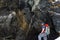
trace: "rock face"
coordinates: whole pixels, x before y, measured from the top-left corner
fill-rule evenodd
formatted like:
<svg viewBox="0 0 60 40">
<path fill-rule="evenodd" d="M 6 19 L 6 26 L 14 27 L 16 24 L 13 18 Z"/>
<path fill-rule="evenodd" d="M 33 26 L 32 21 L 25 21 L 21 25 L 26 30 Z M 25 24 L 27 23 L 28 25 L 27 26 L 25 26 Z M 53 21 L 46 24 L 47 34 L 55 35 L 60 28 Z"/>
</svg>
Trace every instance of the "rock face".
<svg viewBox="0 0 60 40">
<path fill-rule="evenodd" d="M 58 21 L 58 24 L 57 25 L 60 26 L 59 24 L 60 24 L 59 21 L 60 21 L 60 18 L 59 18 L 60 16 L 56 16 L 56 15 L 52 17 L 50 16 L 49 11 L 54 11 L 59 13 L 60 11 L 59 10 L 60 8 L 56 8 L 54 9 L 54 8 L 50 8 L 50 6 L 55 6 L 52 3 L 50 3 L 47 0 L 0 0 L 0 38 L 1 40 L 26 40 L 26 39 L 29 40 L 30 39 L 30 40 L 35 40 L 37 34 L 38 35 L 41 30 L 39 23 L 40 24 L 39 21 L 41 21 L 42 20 L 43 22 L 50 24 L 50 26 L 56 23 L 55 22 L 57 22 Z M 56 27 L 56 29 L 60 30 L 60 28 L 59 27 Z M 53 29 L 54 27 L 53 28 L 51 26 L 52 30 L 55 30 Z M 50 0 L 52 2 L 52 0 Z M 14 15 L 16 15 L 14 16 Z M 56 21 L 56 20 L 58 20 Z M 57 2 L 56 3 L 57 3 Z M 55 4 L 55 3 L 54 3 Z M 56 4 L 57 5 L 57 4 Z M 53 18 L 53 19 L 52 19 Z M 53 34 L 53 33 L 52 33 Z M 33 34 L 33 35 L 32 35 Z M 37 39 L 36 40 L 37 40 Z"/>
<path fill-rule="evenodd" d="M 16 24 L 16 17 L 14 16 L 15 15 L 15 12 L 12 11 L 8 12 L 7 16 L 6 14 L 4 15 L 4 13 L 3 13 L 0 15 L 0 37 L 1 37 L 1 39 L 5 39 L 6 38 L 12 37 L 13 35 L 16 34 L 16 26 L 18 25 Z M 4 11 L 3 11 L 4 12 Z M 6 11 L 5 12 L 6 12 Z"/>
</svg>

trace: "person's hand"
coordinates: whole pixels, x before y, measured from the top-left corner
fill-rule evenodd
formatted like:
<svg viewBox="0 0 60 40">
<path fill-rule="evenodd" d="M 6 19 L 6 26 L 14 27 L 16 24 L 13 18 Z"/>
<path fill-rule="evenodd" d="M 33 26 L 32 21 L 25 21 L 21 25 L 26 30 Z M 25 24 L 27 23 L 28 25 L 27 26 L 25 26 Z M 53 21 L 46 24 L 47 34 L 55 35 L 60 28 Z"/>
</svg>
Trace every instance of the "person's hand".
<svg viewBox="0 0 60 40">
<path fill-rule="evenodd" d="M 44 33 L 44 31 L 40 32 L 43 33 Z"/>
</svg>

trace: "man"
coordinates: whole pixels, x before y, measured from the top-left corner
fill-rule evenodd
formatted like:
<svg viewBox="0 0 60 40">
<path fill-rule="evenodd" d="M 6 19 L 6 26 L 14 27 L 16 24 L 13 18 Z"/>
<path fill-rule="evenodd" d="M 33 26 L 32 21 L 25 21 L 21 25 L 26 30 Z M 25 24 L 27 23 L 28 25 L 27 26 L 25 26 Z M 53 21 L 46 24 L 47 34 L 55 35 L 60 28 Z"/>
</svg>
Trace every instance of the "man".
<svg viewBox="0 0 60 40">
<path fill-rule="evenodd" d="M 45 24 L 43 23 L 41 23 L 42 30 L 40 34 L 38 36 L 38 40 L 41 40 L 41 38 L 44 38 L 42 39 L 47 40 L 46 28 Z"/>
</svg>

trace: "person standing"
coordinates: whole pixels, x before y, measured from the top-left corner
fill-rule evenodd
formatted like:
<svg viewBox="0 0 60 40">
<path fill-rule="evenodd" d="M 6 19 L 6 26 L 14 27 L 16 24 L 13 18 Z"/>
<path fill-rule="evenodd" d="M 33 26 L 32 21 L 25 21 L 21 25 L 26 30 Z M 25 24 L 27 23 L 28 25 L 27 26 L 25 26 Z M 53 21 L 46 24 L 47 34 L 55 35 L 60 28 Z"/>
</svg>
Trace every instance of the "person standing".
<svg viewBox="0 0 60 40">
<path fill-rule="evenodd" d="M 42 37 L 44 40 L 47 40 L 47 36 L 46 29 L 46 25 L 48 28 L 48 24 L 45 24 L 44 22 L 42 23 L 41 24 L 42 30 L 40 34 L 38 36 L 38 40 L 41 40 Z"/>
</svg>

